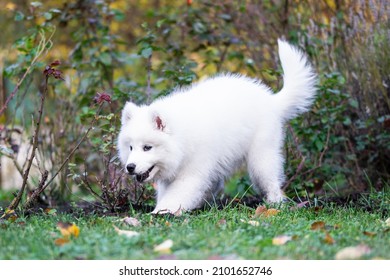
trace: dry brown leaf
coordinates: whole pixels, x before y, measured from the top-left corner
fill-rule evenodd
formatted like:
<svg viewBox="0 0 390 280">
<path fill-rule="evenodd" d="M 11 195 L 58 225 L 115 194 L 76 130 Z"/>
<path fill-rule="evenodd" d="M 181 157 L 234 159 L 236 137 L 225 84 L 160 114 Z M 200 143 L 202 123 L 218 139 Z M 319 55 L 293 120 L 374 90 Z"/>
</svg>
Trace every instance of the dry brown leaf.
<svg viewBox="0 0 390 280">
<path fill-rule="evenodd" d="M 266 206 L 258 206 L 256 210 L 255 211 L 254 218 L 261 217 L 269 217 L 277 215 L 277 214 L 281 211 L 273 208 L 267 209 Z"/>
<path fill-rule="evenodd" d="M 311 224 L 311 230 L 320 230 L 325 229 L 325 223 L 322 221 L 317 221 Z"/>
<path fill-rule="evenodd" d="M 373 232 L 363 231 L 363 234 L 370 237 L 374 237 L 376 234 L 377 233 Z"/>
<path fill-rule="evenodd" d="M 330 244 L 330 245 L 335 243 L 335 241 L 332 237 L 327 231 L 324 239 L 324 241 L 326 244 Z"/>
<path fill-rule="evenodd" d="M 292 240 L 292 237 L 291 236 L 283 235 L 279 235 L 281 236 L 277 236 L 272 239 L 272 244 L 274 245 L 278 245 L 278 246 L 286 244 L 287 242 Z"/>
<path fill-rule="evenodd" d="M 116 232 L 120 235 L 122 235 L 130 238 L 133 237 L 138 236 L 139 234 L 138 232 L 126 230 L 122 230 L 118 228 L 115 226 L 113 226 Z"/>
<path fill-rule="evenodd" d="M 64 238 L 68 238 L 72 236 L 77 237 L 79 236 L 80 231 L 79 227 L 74 224 L 74 223 L 63 222 L 59 222 L 58 221 L 57 226 Z"/>
<path fill-rule="evenodd" d="M 121 221 L 128 225 L 135 227 L 137 227 L 141 226 L 141 222 L 137 219 L 132 217 L 126 217 L 122 219 L 121 220 Z"/>
<path fill-rule="evenodd" d="M 275 209 L 271 208 L 267 210 L 264 214 L 265 217 L 268 217 L 277 215 L 280 211 L 280 210 Z"/>
<path fill-rule="evenodd" d="M 67 238 L 59 238 L 54 241 L 55 245 L 60 246 L 61 246 L 69 242 L 70 240 Z"/>
<path fill-rule="evenodd" d="M 171 239 L 167 239 L 169 240 L 166 240 L 162 243 L 154 247 L 154 251 L 163 254 L 170 254 L 171 252 L 171 248 L 173 245 L 173 241 Z"/>
<path fill-rule="evenodd" d="M 267 211 L 267 207 L 265 206 L 258 206 L 255 211 L 255 213 L 254 217 L 258 217 L 263 214 L 263 213 Z"/>
<path fill-rule="evenodd" d="M 349 259 L 359 259 L 363 256 L 370 253 L 371 251 L 371 249 L 366 245 L 362 244 L 362 245 L 347 247 L 340 250 L 335 256 L 335 257 L 337 260 Z"/>
</svg>

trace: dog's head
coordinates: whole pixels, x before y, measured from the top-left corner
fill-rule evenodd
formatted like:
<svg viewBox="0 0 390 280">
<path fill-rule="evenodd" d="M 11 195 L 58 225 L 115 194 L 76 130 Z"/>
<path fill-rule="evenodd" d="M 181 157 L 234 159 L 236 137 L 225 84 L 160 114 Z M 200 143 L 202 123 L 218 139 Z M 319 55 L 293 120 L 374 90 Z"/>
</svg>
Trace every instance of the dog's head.
<svg viewBox="0 0 390 280">
<path fill-rule="evenodd" d="M 125 168 L 126 172 L 135 177 L 138 182 L 148 182 L 161 176 L 166 166 L 166 160 L 170 153 L 169 150 L 170 145 L 168 140 L 169 134 L 162 118 L 159 114 L 153 112 L 146 106 L 139 107 L 132 103 L 128 102 L 125 106 L 122 112 L 122 123 L 121 130 L 118 137 L 118 149 L 120 159 Z"/>
</svg>

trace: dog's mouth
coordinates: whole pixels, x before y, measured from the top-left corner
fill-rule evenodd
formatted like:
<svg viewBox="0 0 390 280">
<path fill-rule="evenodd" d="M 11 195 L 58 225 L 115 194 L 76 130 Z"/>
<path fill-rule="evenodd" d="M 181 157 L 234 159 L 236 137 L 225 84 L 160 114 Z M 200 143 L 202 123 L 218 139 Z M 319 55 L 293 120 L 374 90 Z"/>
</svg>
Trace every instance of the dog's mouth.
<svg viewBox="0 0 390 280">
<path fill-rule="evenodd" d="M 137 173 L 135 177 L 138 182 L 141 183 L 145 181 L 150 175 L 150 172 L 154 169 L 155 165 L 152 166 L 152 167 L 147 170 L 147 171 L 143 173 L 138 174 Z"/>
</svg>

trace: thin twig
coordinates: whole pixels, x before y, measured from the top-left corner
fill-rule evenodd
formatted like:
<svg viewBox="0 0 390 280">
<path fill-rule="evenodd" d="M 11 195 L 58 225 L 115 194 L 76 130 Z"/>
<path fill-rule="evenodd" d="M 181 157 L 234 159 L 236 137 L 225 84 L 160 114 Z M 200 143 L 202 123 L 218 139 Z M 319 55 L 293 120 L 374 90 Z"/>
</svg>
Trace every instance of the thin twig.
<svg viewBox="0 0 390 280">
<path fill-rule="evenodd" d="M 231 44 L 225 44 L 225 46 L 220 58 L 217 64 L 216 70 L 218 71 L 216 72 L 220 72 L 222 65 L 226 57 L 227 51 L 230 45 Z"/>
<path fill-rule="evenodd" d="M 299 164 L 295 173 L 284 185 L 282 189 L 285 190 L 290 185 L 292 181 L 294 181 L 297 176 L 301 174 L 298 173 L 300 173 L 304 166 L 304 165 L 306 158 L 307 157 L 302 157 L 300 164 Z"/>
<path fill-rule="evenodd" d="M 26 210 L 30 208 L 34 205 L 37 200 L 39 196 L 45 189 L 45 183 L 48 177 L 48 172 L 46 169 L 42 175 L 42 176 L 41 180 L 37 189 L 33 191 L 33 192 L 30 197 L 26 202 L 24 205 L 24 209 Z"/>
<path fill-rule="evenodd" d="M 38 118 L 35 129 L 33 137 L 33 145 L 32 150 L 30 156 L 28 160 L 26 169 L 23 175 L 23 182 L 21 188 L 16 196 L 11 203 L 8 208 L 11 210 L 15 209 L 18 205 L 19 204 L 26 187 L 29 176 L 30 171 L 33 161 L 35 157 L 35 153 L 38 146 L 38 139 L 41 122 L 42 117 L 43 113 L 43 109 L 44 103 L 48 88 L 48 76 L 46 76 L 45 84 L 45 88 L 42 94 L 41 95 L 40 106 L 38 114 Z"/>
</svg>

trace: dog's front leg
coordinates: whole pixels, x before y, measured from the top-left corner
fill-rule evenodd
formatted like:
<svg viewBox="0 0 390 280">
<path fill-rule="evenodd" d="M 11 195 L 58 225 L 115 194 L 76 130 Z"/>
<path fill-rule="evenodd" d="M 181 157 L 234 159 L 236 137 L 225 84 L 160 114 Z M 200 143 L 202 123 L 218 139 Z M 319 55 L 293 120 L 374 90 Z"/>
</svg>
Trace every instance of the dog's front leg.
<svg viewBox="0 0 390 280">
<path fill-rule="evenodd" d="M 201 179 L 202 175 L 198 177 L 193 175 L 191 176 L 181 176 L 176 178 L 171 184 L 164 186 L 160 192 L 158 191 L 157 199 L 157 203 L 156 207 L 152 213 L 156 214 L 161 213 L 169 213 L 173 214 L 179 211 L 185 211 L 192 210 L 202 205 L 207 187 L 210 184 Z"/>
</svg>

